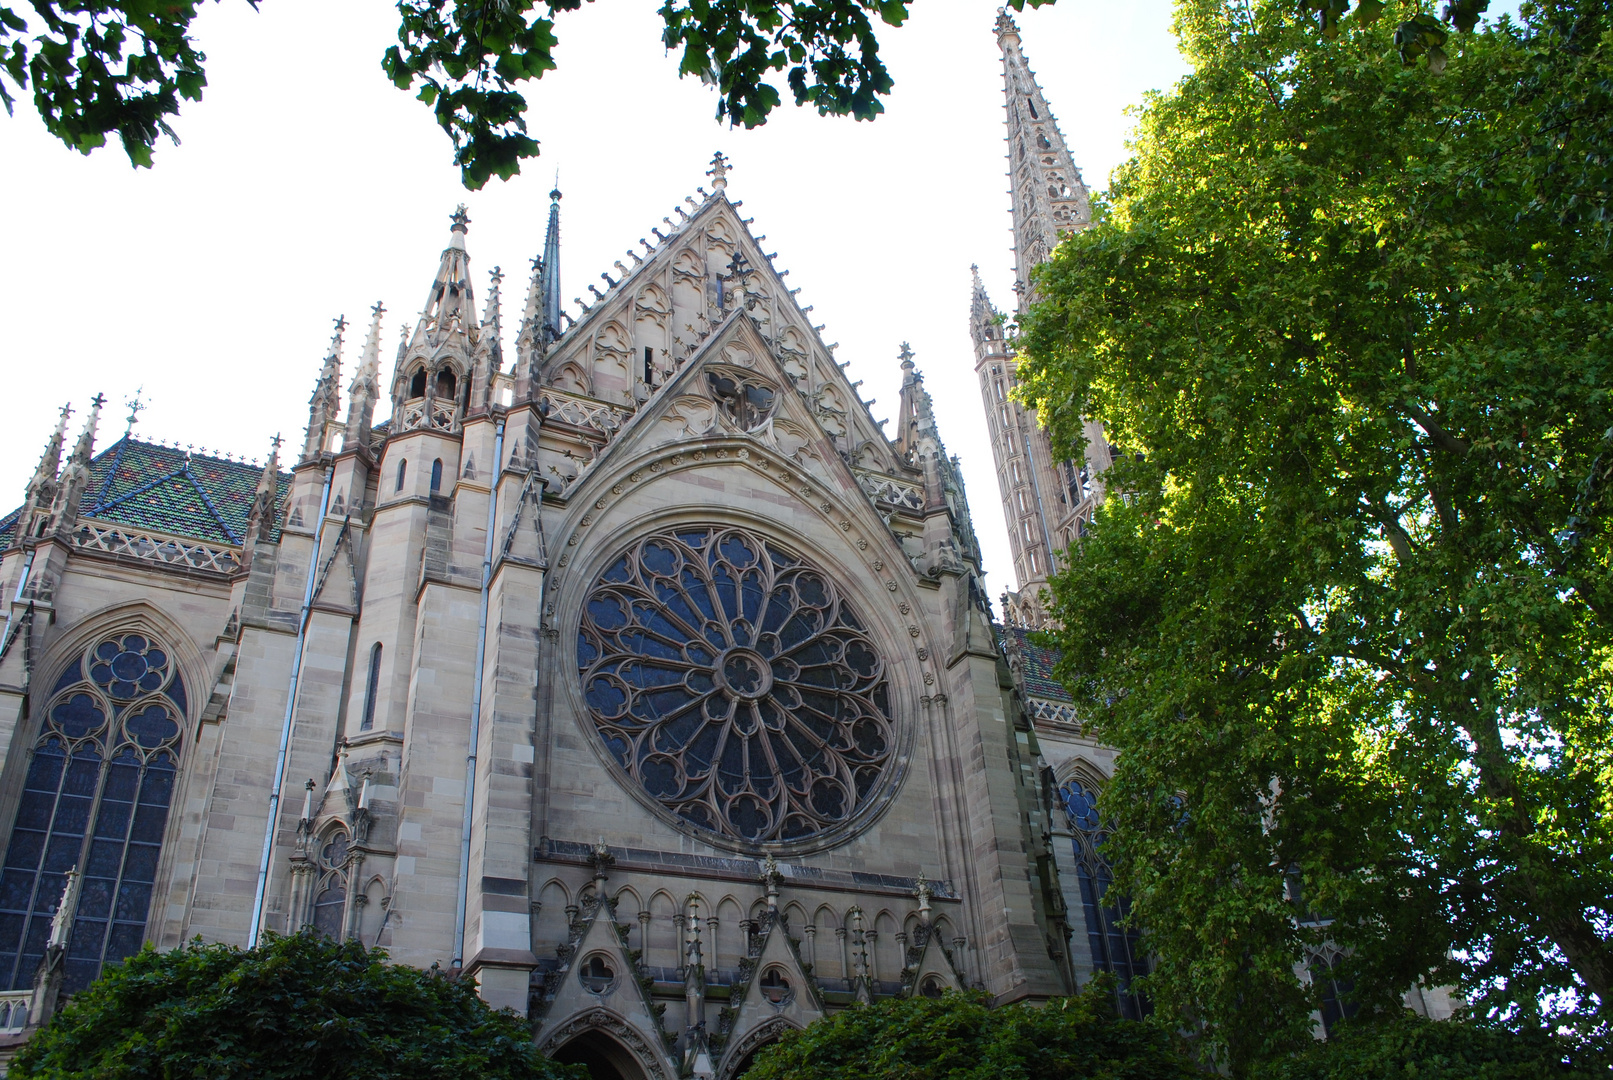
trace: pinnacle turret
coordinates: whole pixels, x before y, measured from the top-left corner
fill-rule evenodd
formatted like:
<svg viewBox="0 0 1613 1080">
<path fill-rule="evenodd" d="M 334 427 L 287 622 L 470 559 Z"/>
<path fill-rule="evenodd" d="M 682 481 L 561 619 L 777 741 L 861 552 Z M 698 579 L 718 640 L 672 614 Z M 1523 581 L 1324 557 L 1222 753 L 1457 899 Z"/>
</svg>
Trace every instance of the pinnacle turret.
<svg viewBox="0 0 1613 1080">
<path fill-rule="evenodd" d="M 346 328 L 345 317 L 338 317 L 330 344 L 310 401 L 310 418 L 306 433 L 302 460 L 309 460 L 317 457 L 325 447 L 326 429 L 337 420 L 339 413 L 339 381 L 344 332 Z"/>
<path fill-rule="evenodd" d="M 277 433 L 271 442 L 271 451 L 258 482 L 243 539 L 243 549 L 248 562 L 257 543 L 273 525 L 277 515 L 277 502 L 279 491 L 279 463 L 278 452 L 283 440 Z M 376 322 L 380 322 L 378 310 Z"/>
<path fill-rule="evenodd" d="M 466 206 L 460 205 L 453 215 L 448 246 L 442 252 L 438 270 L 432 282 L 411 342 L 411 347 L 423 344 L 432 349 L 439 347 L 454 333 L 467 334 L 477 326 L 477 320 L 466 245 L 469 222 Z"/>
<path fill-rule="evenodd" d="M 384 305 L 378 301 L 372 309 L 372 321 L 357 370 L 349 388 L 350 395 L 346 425 L 346 448 L 356 448 L 364 445 L 373 422 L 374 409 L 379 396 L 380 331 Z"/>
<path fill-rule="evenodd" d="M 84 427 L 62 473 L 52 508 L 52 516 L 57 532 L 70 529 L 75 525 L 81 500 L 88 486 L 95 439 L 101 409 L 107 399 L 99 392 L 92 400 L 92 406 Z"/>
<path fill-rule="evenodd" d="M 494 382 L 503 369 L 501 311 L 501 284 L 504 276 L 500 268 L 495 266 L 490 276 L 489 290 L 480 324 L 473 364 L 473 401 L 478 408 L 487 409 L 491 403 Z"/>
<path fill-rule="evenodd" d="M 970 323 L 972 338 L 978 353 L 982 346 L 991 341 L 1001 342 L 1003 336 L 1001 327 L 1002 317 L 990 300 L 979 273 L 978 265 L 971 265 L 972 279 L 972 290 L 970 310 Z"/>
<path fill-rule="evenodd" d="M 34 474 L 27 485 L 24 505 L 18 517 L 19 534 L 33 532 L 35 512 L 46 512 L 52 506 L 58 489 L 58 480 L 61 469 L 67 421 L 72 411 L 70 404 L 64 404 Z"/>
</svg>

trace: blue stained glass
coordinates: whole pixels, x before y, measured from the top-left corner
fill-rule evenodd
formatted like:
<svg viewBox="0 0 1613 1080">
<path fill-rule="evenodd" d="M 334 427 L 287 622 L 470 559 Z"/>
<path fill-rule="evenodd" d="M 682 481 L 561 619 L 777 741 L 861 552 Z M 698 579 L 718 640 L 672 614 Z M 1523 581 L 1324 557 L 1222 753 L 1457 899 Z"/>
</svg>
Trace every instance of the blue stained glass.
<svg viewBox="0 0 1613 1080">
<path fill-rule="evenodd" d="M 1152 1010 L 1147 999 L 1131 989 L 1132 980 L 1146 971 L 1141 957 L 1138 931 L 1123 926 L 1127 907 L 1109 902 L 1105 895 L 1112 880 L 1110 866 L 1101 849 L 1106 836 L 1097 804 L 1097 792 L 1073 777 L 1059 789 L 1074 838 L 1075 866 L 1094 970 L 1115 974 L 1118 1004 L 1122 1015 L 1131 1019 L 1140 1019 Z"/>
<path fill-rule="evenodd" d="M 105 964 L 118 961 L 140 949 L 175 780 L 175 758 L 165 749 L 179 741 L 186 702 L 184 684 L 173 672 L 170 652 L 142 634 L 130 633 L 98 642 L 89 652 L 65 666 L 43 711 L 43 731 L 36 743 L 7 849 L 0 890 L 0 926 L 0 989 L 28 986 L 42 954 L 67 871 L 76 868 L 84 873 L 66 964 L 64 988 L 70 992 L 88 984 Z M 116 746 L 125 736 L 146 749 L 146 756 L 127 744 Z M 85 668 L 98 691 L 83 686 Z M 99 799 L 92 837 L 89 815 Z M 117 752 L 107 761 L 108 742 Z"/>
<path fill-rule="evenodd" d="M 840 824 L 875 795 L 892 760 L 896 743 L 880 658 L 860 636 L 845 629 L 857 622 L 828 579 L 744 529 L 699 529 L 648 537 L 610 565 L 598 580 L 578 633 L 578 663 L 591 715 L 611 755 L 667 810 L 691 825 L 745 841 L 805 838 Z M 865 723 L 855 745 L 840 713 Z M 838 694 L 854 694 L 862 704 L 840 706 Z M 814 778 L 827 783 L 812 800 Z"/>
</svg>

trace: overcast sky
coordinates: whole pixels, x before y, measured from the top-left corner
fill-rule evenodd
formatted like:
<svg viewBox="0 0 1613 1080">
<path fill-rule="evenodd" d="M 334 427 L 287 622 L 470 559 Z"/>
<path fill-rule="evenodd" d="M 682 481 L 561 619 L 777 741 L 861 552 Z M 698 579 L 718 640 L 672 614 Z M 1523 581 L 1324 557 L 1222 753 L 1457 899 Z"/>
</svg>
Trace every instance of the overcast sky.
<svg viewBox="0 0 1613 1080">
<path fill-rule="evenodd" d="M 203 5 L 194 34 L 209 60 L 205 101 L 187 104 L 175 125 L 183 145 L 160 144 L 153 170 L 133 170 L 117 147 L 84 158 L 47 138 L 24 94 L 13 119 L 0 118 L 0 191 L 9 210 L 11 255 L 0 264 L 9 422 L 0 427 L 0 513 L 18 504 L 62 402 L 75 404 L 70 441 L 96 391 L 111 399 L 100 428 L 103 447 L 125 430 L 125 399 L 144 387 L 140 435 L 260 459 L 276 431 L 300 441 L 312 386 L 336 316 L 350 320 L 343 397 L 372 303 L 384 300 L 388 364 L 403 320 L 420 310 L 457 202 L 470 205 L 469 249 L 480 302 L 495 264 L 507 272 L 504 328 L 513 339 L 531 258 L 539 251 L 555 169 L 562 189 L 562 264 L 564 296 L 578 296 L 619 258 L 700 184 L 715 149 L 732 159 L 730 188 L 812 315 L 882 417 L 897 403 L 899 345 L 910 342 L 932 393 L 948 448 L 961 456 L 993 594 L 1015 586 L 968 335 L 969 264 L 977 263 L 997 305 L 1010 308 L 1012 278 L 1000 63 L 990 0 L 927 0 L 906 27 L 880 35 L 896 87 L 876 123 L 824 118 L 786 105 L 759 131 L 727 130 L 714 121 L 715 98 L 662 51 L 654 0 L 604 0 L 559 18 L 558 69 L 528 88 L 530 130 L 544 150 L 519 178 L 467 194 L 427 108 L 385 81 L 377 60 L 396 34 L 396 9 L 378 0 L 271 0 L 256 12 L 243 0 Z M 1127 108 L 1183 75 L 1166 0 L 1065 0 L 1019 17 L 1026 51 L 1089 185 L 1098 190 L 1126 154 Z"/>
</svg>

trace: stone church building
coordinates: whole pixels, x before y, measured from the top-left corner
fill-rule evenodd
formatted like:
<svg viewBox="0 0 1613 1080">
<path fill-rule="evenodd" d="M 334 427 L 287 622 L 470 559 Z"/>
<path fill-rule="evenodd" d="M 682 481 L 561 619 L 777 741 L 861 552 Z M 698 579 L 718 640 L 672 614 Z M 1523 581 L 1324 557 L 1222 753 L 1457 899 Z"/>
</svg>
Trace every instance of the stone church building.
<svg viewBox="0 0 1613 1080">
<path fill-rule="evenodd" d="M 541 1048 L 610 1078 L 736 1077 L 767 1041 L 854 1001 L 978 986 L 1004 1002 L 1066 994 L 1100 967 L 1130 978 L 1135 944 L 1102 901 L 1106 879 L 1093 800 L 1113 757 L 1086 734 L 1027 631 L 1046 622 L 1038 593 L 1102 495 L 1103 441 L 1081 466 L 1055 461 L 1035 420 L 1010 399 L 1014 373 L 999 317 L 978 282 L 957 329 L 972 331 L 1020 587 L 994 621 L 964 489 L 909 351 L 893 433 L 884 433 L 757 243 L 718 154 L 704 189 L 591 306 L 571 317 L 560 300 L 559 192 L 553 192 L 547 240 L 517 313 L 505 314 L 498 273 L 475 300 L 466 213 L 455 214 L 423 307 L 385 365 L 380 304 L 359 336 L 340 322 L 316 379 L 304 437 L 258 466 L 103 431 L 100 397 L 74 431 L 64 408 L 18 509 L 0 519 L 0 842 L 0 1034 L 22 1035 L 68 995 L 147 942 L 169 949 L 195 937 L 243 945 L 308 926 L 473 978 L 488 1002 L 530 1016 Z M 1022 307 L 1030 268 L 1089 217 L 1086 191 L 1006 15 L 999 19 Z"/>
</svg>

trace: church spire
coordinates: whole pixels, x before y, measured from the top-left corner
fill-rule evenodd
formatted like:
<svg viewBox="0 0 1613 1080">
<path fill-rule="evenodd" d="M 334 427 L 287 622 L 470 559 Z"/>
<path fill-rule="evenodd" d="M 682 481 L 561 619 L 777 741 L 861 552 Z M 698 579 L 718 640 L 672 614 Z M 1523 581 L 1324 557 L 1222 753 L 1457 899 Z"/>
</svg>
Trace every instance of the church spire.
<svg viewBox="0 0 1613 1080">
<path fill-rule="evenodd" d="M 337 419 L 339 412 L 339 379 L 343 336 L 346 326 L 345 317 L 339 317 L 336 321 L 332 339 L 310 402 L 310 419 L 306 433 L 302 460 L 309 460 L 317 457 L 324 448 L 325 433 L 328 425 Z"/>
<path fill-rule="evenodd" d="M 550 192 L 551 203 L 540 272 L 541 282 L 542 341 L 545 345 L 559 337 L 562 308 L 560 269 L 559 203 L 562 196 L 556 178 L 556 188 Z"/>
<path fill-rule="evenodd" d="M 466 208 L 462 203 L 451 217 L 452 222 L 448 246 L 442 252 L 440 263 L 418 321 L 411 346 L 424 343 L 433 349 L 439 346 L 454 332 L 467 333 L 478 325 L 469 270 L 469 258 L 466 247 L 469 220 Z"/>
<path fill-rule="evenodd" d="M 1030 271 L 1048 258 L 1064 235 L 1090 225 L 1089 194 L 1022 49 L 1018 28 L 1005 9 L 1000 11 L 995 28 L 1003 56 L 1006 114 L 1016 258 L 1016 290 L 1019 296 L 1019 312 L 1024 313 L 1030 301 Z"/>
<path fill-rule="evenodd" d="M 357 370 L 348 391 L 350 396 L 346 426 L 346 447 L 353 448 L 364 445 L 373 422 L 374 408 L 379 396 L 379 359 L 381 318 L 385 311 L 383 304 L 378 301 L 372 308 L 372 321 Z"/>
</svg>

